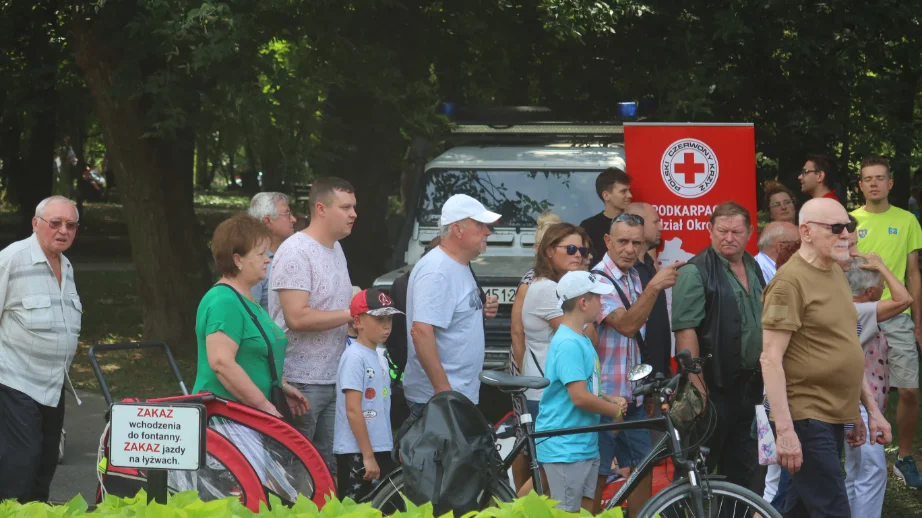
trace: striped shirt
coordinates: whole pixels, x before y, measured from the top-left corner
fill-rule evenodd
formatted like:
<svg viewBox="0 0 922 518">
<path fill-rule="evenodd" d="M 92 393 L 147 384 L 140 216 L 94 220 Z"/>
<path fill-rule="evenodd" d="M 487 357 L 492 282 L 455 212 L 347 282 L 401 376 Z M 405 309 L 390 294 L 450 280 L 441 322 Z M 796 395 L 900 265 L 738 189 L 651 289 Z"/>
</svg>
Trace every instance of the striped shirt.
<svg viewBox="0 0 922 518">
<path fill-rule="evenodd" d="M 13 243 L 0 252 L 0 383 L 29 396 L 42 405 L 57 407 L 65 378 L 69 380 L 67 372 L 76 352 L 81 325 L 82 307 L 74 282 L 73 269 L 69 260 L 61 254 L 62 283 L 58 283 L 50 264 L 34 234 L 29 238 Z"/>
<path fill-rule="evenodd" d="M 601 296 L 602 309 L 597 319 L 600 344 L 598 349 L 601 365 L 601 389 L 604 394 L 624 397 L 630 401 L 634 400 L 639 407 L 644 397 L 633 398 L 628 373 L 633 366 L 643 363 L 638 344 L 634 338 L 623 336 L 613 328 L 603 323 L 606 317 L 617 310 L 626 307 L 616 290 L 611 294 Z M 618 286 L 628 299 L 631 305 L 635 304 L 643 290 L 640 278 L 635 268 L 631 268 L 627 274 L 623 273 L 606 253 L 601 262 L 594 267 L 593 271 L 602 271 L 618 282 Z M 645 336 L 646 323 L 640 329 L 641 336 Z M 601 282 L 612 284 L 607 278 L 601 275 Z"/>
</svg>

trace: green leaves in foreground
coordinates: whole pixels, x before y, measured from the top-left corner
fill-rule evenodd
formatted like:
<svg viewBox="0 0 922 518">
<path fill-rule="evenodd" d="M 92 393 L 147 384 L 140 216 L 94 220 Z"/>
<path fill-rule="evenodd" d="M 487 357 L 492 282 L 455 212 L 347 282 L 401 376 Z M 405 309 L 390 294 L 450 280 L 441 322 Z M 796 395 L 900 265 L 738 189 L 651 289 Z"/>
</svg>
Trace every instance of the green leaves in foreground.
<svg viewBox="0 0 922 518">
<path fill-rule="evenodd" d="M 147 494 L 142 490 L 134 497 L 124 499 L 108 495 L 92 514 L 87 512 L 88 505 L 80 495 L 64 505 L 56 506 L 36 502 L 22 505 L 13 501 L 0 502 L 0 518 L 44 518 L 59 517 L 64 518 L 84 516 L 101 517 L 174 518 L 268 517 L 279 518 L 378 518 L 382 516 L 381 511 L 374 509 L 368 504 L 359 504 L 348 498 L 343 501 L 331 497 L 321 511 L 311 500 L 302 496 L 292 508 L 285 507 L 276 496 L 270 496 L 271 511 L 265 504 L 260 504 L 260 513 L 255 513 L 246 508 L 237 498 L 232 497 L 206 502 L 199 500 L 197 492 L 189 491 L 172 495 L 166 505 L 155 503 L 147 504 Z M 559 518 L 592 515 L 586 511 L 579 513 L 568 513 L 555 508 L 556 501 L 532 493 L 511 503 L 499 503 L 497 507 L 465 514 L 462 518 Z M 397 518 L 434 518 L 432 504 L 417 506 L 407 501 L 407 511 L 391 515 Z M 597 515 L 602 518 L 623 518 L 619 508 Z M 437 518 L 453 518 L 453 514 L 449 513 Z"/>
</svg>

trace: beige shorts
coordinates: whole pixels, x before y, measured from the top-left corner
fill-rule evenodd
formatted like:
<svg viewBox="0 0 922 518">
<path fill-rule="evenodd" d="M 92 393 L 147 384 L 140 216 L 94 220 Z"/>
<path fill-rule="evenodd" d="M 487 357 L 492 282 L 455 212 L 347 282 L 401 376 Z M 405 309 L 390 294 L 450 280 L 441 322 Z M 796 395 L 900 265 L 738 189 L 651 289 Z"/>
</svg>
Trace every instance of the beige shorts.
<svg viewBox="0 0 922 518">
<path fill-rule="evenodd" d="M 879 328 L 884 332 L 889 346 L 888 355 L 890 386 L 898 388 L 919 388 L 919 354 L 914 334 L 914 324 L 909 314 L 903 313 L 887 321 L 879 323 Z"/>
<path fill-rule="evenodd" d="M 569 512 L 579 512 L 582 497 L 594 499 L 597 482 L 600 462 L 599 457 L 591 460 L 587 460 L 570 463 L 544 463 L 543 467 L 547 478 L 551 499 L 559 501 L 556 508 Z"/>
</svg>

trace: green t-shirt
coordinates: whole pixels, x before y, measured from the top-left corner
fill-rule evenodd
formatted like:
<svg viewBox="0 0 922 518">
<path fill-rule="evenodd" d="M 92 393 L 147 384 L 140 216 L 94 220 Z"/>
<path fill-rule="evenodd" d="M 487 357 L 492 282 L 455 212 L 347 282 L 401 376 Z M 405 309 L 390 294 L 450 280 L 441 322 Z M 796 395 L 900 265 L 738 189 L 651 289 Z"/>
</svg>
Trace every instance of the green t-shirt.
<svg viewBox="0 0 922 518">
<path fill-rule="evenodd" d="M 741 334 L 741 350 L 740 367 L 746 369 L 760 369 L 759 360 L 762 350 L 762 307 L 761 298 L 764 289 L 758 279 L 757 264 L 752 259 L 744 261 L 749 289 L 748 293 L 743 287 L 741 282 L 730 266 L 730 262 L 718 254 L 718 258 L 725 269 L 736 299 L 740 316 Z M 697 327 L 705 320 L 705 290 L 699 269 L 694 264 L 680 269 L 672 294 L 672 330 L 677 331 Z"/>
<path fill-rule="evenodd" d="M 876 253 L 880 255 L 883 261 L 896 277 L 906 283 L 907 255 L 922 248 L 922 229 L 917 219 L 909 212 L 900 208 L 891 206 L 887 211 L 879 214 L 867 212 L 864 207 L 857 209 L 851 213 L 858 222 L 858 250 L 863 253 Z M 884 291 L 882 296 L 884 300 L 893 298 L 888 286 Z M 904 312 L 909 313 L 910 308 Z"/>
<path fill-rule="evenodd" d="M 227 399 L 236 400 L 225 388 L 209 365 L 206 344 L 206 336 L 221 331 L 239 345 L 235 359 L 254 383 L 268 399 L 272 383 L 268 360 L 268 349 L 264 339 L 237 296 L 226 287 L 216 286 L 206 293 L 199 305 L 196 317 L 196 334 L 198 350 L 198 363 L 195 384 L 192 392 L 208 391 Z M 245 302 L 256 316 L 261 326 L 272 343 L 277 374 L 281 380 L 288 340 L 285 334 L 262 307 L 244 297 Z"/>
</svg>

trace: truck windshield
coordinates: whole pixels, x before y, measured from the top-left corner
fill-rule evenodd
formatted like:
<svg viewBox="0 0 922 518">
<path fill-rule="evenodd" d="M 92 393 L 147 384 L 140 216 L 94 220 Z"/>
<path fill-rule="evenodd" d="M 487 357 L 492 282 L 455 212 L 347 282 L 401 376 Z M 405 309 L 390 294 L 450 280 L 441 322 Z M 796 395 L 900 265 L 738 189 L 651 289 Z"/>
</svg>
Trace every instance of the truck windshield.
<svg viewBox="0 0 922 518">
<path fill-rule="evenodd" d="M 443 204 L 452 195 L 460 193 L 469 195 L 480 201 L 489 209 L 503 215 L 496 225 L 505 226 L 535 226 L 538 217 L 544 210 L 550 210 L 559 215 L 562 221 L 576 224 L 602 210 L 603 206 L 595 191 L 595 180 L 601 170 L 562 171 L 558 170 L 499 170 L 477 169 L 433 169 L 427 172 L 427 178 L 420 204 L 418 219 L 420 226 L 437 226 Z"/>
</svg>

